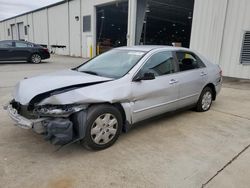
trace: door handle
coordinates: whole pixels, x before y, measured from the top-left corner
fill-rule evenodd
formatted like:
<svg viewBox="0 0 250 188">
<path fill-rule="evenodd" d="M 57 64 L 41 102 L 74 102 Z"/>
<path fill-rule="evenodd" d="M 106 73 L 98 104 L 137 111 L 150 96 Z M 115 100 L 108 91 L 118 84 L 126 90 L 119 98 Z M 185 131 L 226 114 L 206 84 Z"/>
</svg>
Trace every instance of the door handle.
<svg viewBox="0 0 250 188">
<path fill-rule="evenodd" d="M 173 79 L 172 78 L 169 82 L 169 84 L 173 85 L 174 84 L 178 83 L 180 81 Z"/>
<path fill-rule="evenodd" d="M 200 72 L 202 73 L 199 75 L 204 76 L 206 76 L 208 74 L 204 72 Z"/>
</svg>

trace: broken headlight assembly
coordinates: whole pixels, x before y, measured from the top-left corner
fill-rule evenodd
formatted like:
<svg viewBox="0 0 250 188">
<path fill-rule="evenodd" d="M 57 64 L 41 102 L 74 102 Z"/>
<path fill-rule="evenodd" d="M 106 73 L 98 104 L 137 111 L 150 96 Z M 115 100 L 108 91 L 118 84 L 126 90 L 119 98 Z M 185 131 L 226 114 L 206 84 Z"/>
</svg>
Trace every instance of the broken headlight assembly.
<svg viewBox="0 0 250 188">
<path fill-rule="evenodd" d="M 48 116 L 63 117 L 67 117 L 74 113 L 78 112 L 87 108 L 87 105 L 46 105 L 42 106 L 36 106 L 33 111 L 34 114 L 41 116 Z"/>
</svg>

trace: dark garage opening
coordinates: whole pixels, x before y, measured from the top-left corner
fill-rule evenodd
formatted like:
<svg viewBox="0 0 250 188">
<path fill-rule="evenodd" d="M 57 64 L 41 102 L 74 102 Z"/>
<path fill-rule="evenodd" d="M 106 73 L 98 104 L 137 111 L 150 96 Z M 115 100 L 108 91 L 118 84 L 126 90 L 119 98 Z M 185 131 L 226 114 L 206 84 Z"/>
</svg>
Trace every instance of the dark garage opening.
<svg viewBox="0 0 250 188">
<path fill-rule="evenodd" d="M 147 2 L 144 0 L 138 0 L 142 3 L 137 7 L 139 11 L 143 9 L 145 11 L 141 11 L 141 19 L 137 23 L 137 27 L 141 27 L 139 35 L 136 36 L 139 37 L 139 42 L 137 38 L 137 44 L 158 45 L 172 45 L 173 43 L 177 46 L 189 47 L 192 23 L 193 14 L 194 0 L 148 0 Z"/>
<path fill-rule="evenodd" d="M 121 1 L 114 3 L 103 6 L 98 6 L 96 12 L 97 10 L 97 37 L 96 35 L 97 43 L 97 54 L 102 53 L 112 48 L 122 46 L 126 46 L 127 42 L 127 37 L 126 39 L 127 33 L 128 11 L 128 1 Z"/>
</svg>

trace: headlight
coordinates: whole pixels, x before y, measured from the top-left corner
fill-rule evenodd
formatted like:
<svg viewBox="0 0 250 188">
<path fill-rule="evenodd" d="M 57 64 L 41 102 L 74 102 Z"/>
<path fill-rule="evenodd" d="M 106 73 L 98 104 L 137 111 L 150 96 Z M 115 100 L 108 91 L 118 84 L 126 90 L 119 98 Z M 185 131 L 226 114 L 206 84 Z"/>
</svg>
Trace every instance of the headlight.
<svg viewBox="0 0 250 188">
<path fill-rule="evenodd" d="M 66 117 L 76 112 L 78 112 L 87 108 L 87 105 L 47 105 L 45 106 L 38 106 L 34 108 L 34 114 L 41 116 L 53 116 Z"/>
</svg>

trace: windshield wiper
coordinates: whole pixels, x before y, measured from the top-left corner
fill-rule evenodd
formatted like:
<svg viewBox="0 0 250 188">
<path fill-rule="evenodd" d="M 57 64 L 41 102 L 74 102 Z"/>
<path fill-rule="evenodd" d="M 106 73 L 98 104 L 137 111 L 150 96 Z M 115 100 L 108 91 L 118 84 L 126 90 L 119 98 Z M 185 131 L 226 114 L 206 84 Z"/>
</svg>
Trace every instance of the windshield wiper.
<svg viewBox="0 0 250 188">
<path fill-rule="evenodd" d="M 79 71 L 81 72 L 93 75 L 99 75 L 99 74 L 93 71 Z"/>
</svg>

